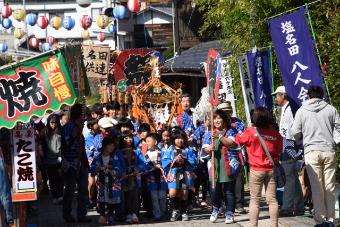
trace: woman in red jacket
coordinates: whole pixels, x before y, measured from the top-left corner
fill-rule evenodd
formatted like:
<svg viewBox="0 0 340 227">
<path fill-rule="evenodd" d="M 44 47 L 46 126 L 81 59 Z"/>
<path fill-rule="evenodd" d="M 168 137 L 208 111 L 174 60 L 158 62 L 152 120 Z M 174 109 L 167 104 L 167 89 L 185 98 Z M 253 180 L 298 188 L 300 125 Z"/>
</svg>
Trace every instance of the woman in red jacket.
<svg viewBox="0 0 340 227">
<path fill-rule="evenodd" d="M 236 141 L 241 145 L 246 145 L 250 166 L 250 204 L 249 208 L 250 212 L 250 218 L 251 226 L 257 226 L 258 224 L 259 208 L 263 184 L 265 186 L 266 196 L 266 200 L 269 205 L 269 211 L 272 227 L 278 227 L 278 204 L 276 198 L 276 182 L 272 164 L 270 162 L 262 146 L 257 134 L 256 127 L 264 140 L 267 147 L 272 158 L 276 164 L 279 162 L 279 155 L 282 151 L 282 138 L 278 131 L 275 130 L 272 126 L 272 120 L 270 112 L 266 108 L 260 107 L 253 112 L 253 119 L 254 127 L 247 128 L 243 133 L 236 136 Z"/>
</svg>

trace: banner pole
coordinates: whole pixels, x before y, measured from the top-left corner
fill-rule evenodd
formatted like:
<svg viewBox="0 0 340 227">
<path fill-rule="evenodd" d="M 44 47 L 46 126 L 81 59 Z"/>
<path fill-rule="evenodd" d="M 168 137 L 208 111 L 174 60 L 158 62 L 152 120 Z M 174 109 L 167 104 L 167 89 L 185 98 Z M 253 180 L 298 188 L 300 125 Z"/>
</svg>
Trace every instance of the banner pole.
<svg viewBox="0 0 340 227">
<path fill-rule="evenodd" d="M 212 189 L 215 189 L 215 165 L 214 154 L 214 150 L 213 148 L 211 155 L 211 185 Z M 213 134 L 214 130 L 213 119 L 213 107 L 211 104 L 210 113 L 211 130 L 211 143 L 213 146 L 214 148 L 214 143 Z"/>
<path fill-rule="evenodd" d="M 275 90 L 273 89 L 275 86 L 274 82 L 274 78 L 273 63 L 272 50 L 272 46 L 269 46 L 269 54 L 270 68 L 272 76 L 272 90 L 273 88 L 272 92 Z M 275 104 L 274 105 L 275 101 L 275 100 L 274 96 L 272 96 L 273 102 L 273 106 L 272 106 L 274 110 Z"/>
<path fill-rule="evenodd" d="M 317 44 L 315 32 L 313 27 L 312 20 L 308 9 L 308 5 L 309 4 L 305 3 L 305 6 L 307 10 L 307 15 L 308 21 L 311 31 L 314 42 L 314 46 L 316 50 L 317 55 L 320 67 L 320 70 L 322 70 L 322 62 L 320 53 L 318 48 L 318 44 Z M 331 104 L 331 99 L 329 91 L 328 84 L 324 77 L 323 76 L 323 81 L 325 85 L 326 91 L 330 102 Z"/>
<path fill-rule="evenodd" d="M 296 7 L 292 9 L 286 11 L 272 16 L 267 18 L 264 19 L 267 20 L 283 15 L 291 12 L 296 10 L 300 8 L 301 6 L 297 7 Z M 310 5 L 320 2 L 322 0 L 316 0 L 316 1 L 308 3 L 305 4 Z"/>
</svg>

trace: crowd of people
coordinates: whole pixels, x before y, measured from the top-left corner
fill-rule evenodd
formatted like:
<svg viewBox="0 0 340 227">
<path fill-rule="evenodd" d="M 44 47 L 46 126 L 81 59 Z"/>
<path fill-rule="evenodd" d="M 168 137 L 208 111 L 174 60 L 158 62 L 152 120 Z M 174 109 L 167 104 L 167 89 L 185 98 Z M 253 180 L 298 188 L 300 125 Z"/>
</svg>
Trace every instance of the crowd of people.
<svg viewBox="0 0 340 227">
<path fill-rule="evenodd" d="M 172 125 L 153 133 L 148 123 L 135 121 L 128 106 L 122 106 L 115 102 L 93 105 L 87 112 L 81 104 L 76 104 L 67 112 L 49 115 L 45 126 L 40 129 L 38 135 L 41 172 L 45 173 L 44 181 L 47 189 L 47 178 L 53 202 L 62 205 L 63 219 L 68 223 L 77 222 L 72 214 L 73 198 L 77 190 L 77 221 L 82 222 L 91 222 L 86 213 L 90 209 L 96 209 L 99 214 L 98 224 L 102 225 L 112 224 L 116 221 L 134 224 L 139 223 L 140 211 L 144 210 L 147 217 L 159 221 L 189 221 L 192 206 L 206 207 L 211 206 L 210 222 L 215 223 L 220 215 L 224 214 L 226 224 L 234 223 L 234 213 L 246 213 L 244 197 L 244 177 L 249 174 L 249 186 L 250 194 L 249 215 L 251 226 L 258 226 L 262 190 L 264 186 L 270 215 L 271 226 L 278 226 L 278 216 L 296 216 L 305 214 L 305 203 L 298 175 L 303 165 L 306 169 L 310 180 L 314 205 L 314 216 L 317 226 L 334 226 L 335 208 L 335 197 L 336 145 L 340 139 L 340 122 L 339 115 L 335 108 L 323 101 L 323 93 L 322 88 L 311 86 L 308 92 L 309 99 L 297 112 L 294 119 L 284 87 L 280 86 L 273 94 L 278 106 L 282 107 L 280 124 L 276 124 L 270 111 L 263 107 L 256 108 L 252 114 L 252 127 L 246 127 L 241 120 L 233 116 L 233 112 L 230 102 L 222 103 L 214 110 L 213 116 L 207 114 L 202 122 L 193 122 L 190 96 L 185 93 L 182 97 L 182 113 L 173 120 Z M 277 194 L 277 184 L 278 176 L 276 170 L 280 163 L 284 169 L 286 178 L 282 203 L 279 210 Z M 244 166 L 249 166 L 249 172 L 244 171 Z M 87 114 L 84 119 L 84 110 Z"/>
</svg>

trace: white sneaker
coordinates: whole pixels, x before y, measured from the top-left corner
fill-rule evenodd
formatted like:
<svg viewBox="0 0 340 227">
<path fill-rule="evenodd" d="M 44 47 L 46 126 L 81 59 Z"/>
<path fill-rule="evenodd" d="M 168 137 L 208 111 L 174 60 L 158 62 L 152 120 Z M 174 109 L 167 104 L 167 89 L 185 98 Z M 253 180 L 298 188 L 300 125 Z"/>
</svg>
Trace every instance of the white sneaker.
<svg viewBox="0 0 340 227">
<path fill-rule="evenodd" d="M 217 212 L 213 212 L 210 217 L 210 222 L 215 223 L 217 221 L 218 217 L 218 213 Z"/>
<path fill-rule="evenodd" d="M 227 214 L 225 220 L 225 224 L 230 224 L 234 223 L 234 219 L 233 214 Z"/>
<path fill-rule="evenodd" d="M 128 223 L 132 223 L 132 216 L 130 213 L 128 216 L 127 214 L 126 221 Z"/>
<path fill-rule="evenodd" d="M 133 212 L 131 219 L 132 219 L 132 223 L 135 224 L 136 224 L 140 221 L 139 220 L 136 214 L 134 213 Z"/>
</svg>

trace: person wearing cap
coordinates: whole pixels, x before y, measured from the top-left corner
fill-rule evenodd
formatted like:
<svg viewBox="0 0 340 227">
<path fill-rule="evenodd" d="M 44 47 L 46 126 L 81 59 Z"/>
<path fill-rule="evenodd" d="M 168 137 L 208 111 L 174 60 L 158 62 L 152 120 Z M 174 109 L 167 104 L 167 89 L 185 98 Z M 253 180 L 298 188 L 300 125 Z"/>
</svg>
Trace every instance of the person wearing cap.
<svg viewBox="0 0 340 227">
<path fill-rule="evenodd" d="M 286 92 L 284 86 L 279 86 L 272 95 L 274 95 L 276 104 L 281 107 L 281 115 L 279 125 L 279 131 L 283 138 L 283 151 L 280 158 L 281 160 L 281 164 L 285 171 L 286 177 L 286 183 L 284 188 L 283 197 L 283 203 L 280 210 L 280 216 L 304 215 L 304 201 L 300 182 L 298 176 L 299 176 L 298 171 L 296 167 L 299 156 L 301 156 L 301 152 L 299 152 L 290 131 L 292 127 L 294 119 L 293 115 Z"/>
<path fill-rule="evenodd" d="M 243 172 L 241 171 L 237 174 L 235 182 L 235 211 L 238 213 L 245 213 L 244 204 L 244 187 Z M 245 127 L 243 122 L 239 118 L 235 117 L 232 116 L 233 112 L 233 109 L 230 101 L 226 101 L 222 103 L 220 103 L 217 107 L 217 109 L 220 109 L 226 112 L 230 118 L 231 124 L 231 128 L 235 133 L 236 134 L 241 133 L 244 131 Z M 246 160 L 246 153 L 242 148 L 242 153 L 244 161 Z"/>
<path fill-rule="evenodd" d="M 93 141 L 94 151 L 94 157 L 99 153 L 102 146 L 102 140 L 106 137 L 112 137 L 116 134 L 115 133 L 114 125 L 111 118 L 107 117 L 103 117 L 98 121 L 98 125 L 100 130 L 100 134 L 96 135 Z"/>
<path fill-rule="evenodd" d="M 290 132 L 296 139 L 303 139 L 304 153 L 304 159 L 312 190 L 312 196 L 314 207 L 314 219 L 318 227 L 327 226 L 334 227 L 335 209 L 336 172 L 337 166 L 336 154 L 340 139 L 340 117 L 337 109 L 323 100 L 323 89 L 318 86 L 310 86 L 307 93 L 308 100 L 304 102 L 302 106 L 298 110 L 295 115 L 295 119 Z"/>
</svg>

